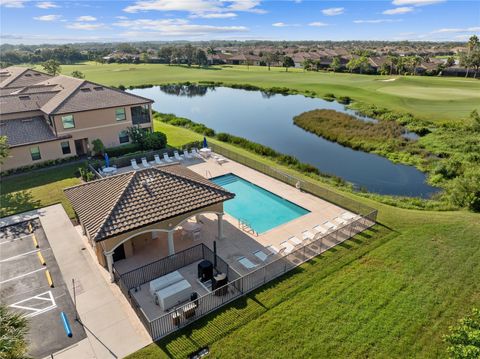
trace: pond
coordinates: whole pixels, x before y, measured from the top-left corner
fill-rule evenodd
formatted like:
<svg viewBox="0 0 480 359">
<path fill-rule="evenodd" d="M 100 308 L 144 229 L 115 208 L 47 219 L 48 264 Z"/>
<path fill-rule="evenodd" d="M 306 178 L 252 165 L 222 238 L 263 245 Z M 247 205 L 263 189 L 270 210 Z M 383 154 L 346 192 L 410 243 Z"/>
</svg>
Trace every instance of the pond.
<svg viewBox="0 0 480 359">
<path fill-rule="evenodd" d="M 219 132 L 224 132 L 243 137 L 270 147 L 280 152 L 297 157 L 301 161 L 315 166 L 322 172 L 332 174 L 351 182 L 358 188 L 364 188 L 371 192 L 382 194 L 421 197 L 426 198 L 439 190 L 425 183 L 426 175 L 412 166 L 396 164 L 381 156 L 351 149 L 317 136 L 302 129 L 293 124 L 293 117 L 303 112 L 318 109 L 331 109 L 353 115 L 364 121 L 376 121 L 362 116 L 357 116 L 355 112 L 336 102 L 331 102 L 316 98 L 310 98 L 300 95 L 289 95 L 271 94 L 260 91 L 251 91 L 221 87 L 187 86 L 157 86 L 149 88 L 129 90 L 131 92 L 154 100 L 153 109 L 163 113 L 171 113 L 205 125 Z"/>
</svg>

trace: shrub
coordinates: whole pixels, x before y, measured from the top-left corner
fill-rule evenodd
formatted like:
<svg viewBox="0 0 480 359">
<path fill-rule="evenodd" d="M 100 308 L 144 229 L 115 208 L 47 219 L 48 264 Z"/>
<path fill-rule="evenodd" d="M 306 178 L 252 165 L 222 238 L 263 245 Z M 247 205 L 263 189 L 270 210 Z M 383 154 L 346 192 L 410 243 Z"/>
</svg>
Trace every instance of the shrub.
<svg viewBox="0 0 480 359">
<path fill-rule="evenodd" d="M 20 167 L 0 172 L 1 177 L 5 177 L 10 175 L 15 174 L 33 171 L 34 170 L 52 166 L 69 162 L 74 162 L 72 161 L 78 160 L 78 156 L 73 156 L 69 157 L 52 160 L 49 160 L 34 164 Z"/>
<path fill-rule="evenodd" d="M 92 149 L 94 153 L 94 155 L 98 155 L 102 156 L 105 151 L 105 147 L 103 143 L 100 139 L 95 139 L 91 142 L 93 146 L 93 148 Z"/>
<path fill-rule="evenodd" d="M 83 167 L 79 167 L 77 171 L 77 175 L 82 178 L 83 181 L 87 182 L 91 181 L 95 179 L 95 175 L 90 169 L 87 164 Z"/>
<path fill-rule="evenodd" d="M 469 359 L 480 358 L 480 311 L 478 308 L 474 308 L 469 316 L 460 320 L 457 326 L 450 328 L 450 334 L 445 336 L 444 339 L 449 345 L 447 351 L 450 358 L 461 359 Z"/>
<path fill-rule="evenodd" d="M 148 150 L 152 150 L 161 149 L 165 148 L 167 143 L 167 139 L 165 134 L 161 132 L 153 132 L 151 133 L 147 133 L 147 134 L 144 140 L 144 148 Z"/>
<path fill-rule="evenodd" d="M 447 190 L 450 201 L 453 205 L 455 205 L 466 208 L 474 212 L 480 212 L 480 168 L 470 168 L 465 171 L 464 175 L 456 178 L 449 183 Z"/>
<path fill-rule="evenodd" d="M 351 103 L 352 99 L 350 97 L 346 96 L 342 96 L 338 98 L 338 101 L 339 103 L 347 105 Z"/>
<path fill-rule="evenodd" d="M 120 146 L 107 148 L 106 151 L 110 157 L 116 157 L 123 156 L 123 155 L 138 151 L 140 150 L 140 146 L 137 144 L 133 143 L 129 143 L 129 144 L 122 145 Z"/>
<path fill-rule="evenodd" d="M 334 101 L 336 97 L 335 96 L 333 93 L 328 93 L 323 96 L 323 99 L 330 102 Z"/>
</svg>

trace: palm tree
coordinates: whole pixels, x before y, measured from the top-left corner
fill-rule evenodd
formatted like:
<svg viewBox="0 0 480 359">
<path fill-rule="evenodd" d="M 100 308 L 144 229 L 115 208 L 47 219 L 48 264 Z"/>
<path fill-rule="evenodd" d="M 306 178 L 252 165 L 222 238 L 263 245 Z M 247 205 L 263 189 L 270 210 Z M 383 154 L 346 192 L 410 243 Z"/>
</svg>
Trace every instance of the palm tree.
<svg viewBox="0 0 480 359">
<path fill-rule="evenodd" d="M 27 346 L 25 338 L 28 331 L 27 320 L 19 314 L 10 312 L 5 305 L 0 305 L 0 347 L 2 351 L 1 358 L 17 359 L 26 358 Z"/>
</svg>

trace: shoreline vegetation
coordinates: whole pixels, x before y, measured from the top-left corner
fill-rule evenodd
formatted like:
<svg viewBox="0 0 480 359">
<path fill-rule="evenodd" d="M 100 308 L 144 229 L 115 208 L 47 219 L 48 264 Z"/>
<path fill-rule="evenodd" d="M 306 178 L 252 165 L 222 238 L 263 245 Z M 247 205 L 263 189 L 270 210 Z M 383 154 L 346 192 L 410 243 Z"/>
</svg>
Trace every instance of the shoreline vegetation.
<svg viewBox="0 0 480 359">
<path fill-rule="evenodd" d="M 426 173 L 428 183 L 443 190 L 426 200 L 410 197 L 385 196 L 367 192 L 360 188 L 361 194 L 388 204 L 399 205 L 405 208 L 448 210 L 459 208 L 467 208 L 474 211 L 480 211 L 480 117 L 475 109 L 463 123 L 453 123 L 446 121 L 430 121 L 416 118 L 410 113 L 399 112 L 343 97 L 337 97 L 333 94 L 324 94 L 324 99 L 331 101 L 340 101 L 361 116 L 365 116 L 378 120 L 373 138 L 371 133 L 365 133 L 365 122 L 351 116 L 351 122 L 342 117 L 344 129 L 349 135 L 335 130 L 335 136 L 332 132 L 334 121 L 330 121 L 330 131 L 320 130 L 323 134 L 316 134 L 354 149 L 378 154 L 394 162 L 414 166 Z M 296 90 L 283 87 L 264 88 L 248 84 L 227 84 L 220 82 L 201 81 L 197 84 L 189 82 L 168 85 L 173 86 L 205 86 L 209 87 L 222 86 L 281 95 L 297 94 L 316 97 L 316 92 L 300 93 Z M 402 128 L 418 135 L 418 140 L 409 140 L 399 136 Z M 187 128 L 192 128 L 195 132 L 210 136 L 213 130 L 202 132 L 193 121 Z M 346 181 L 334 183 L 353 191 L 352 185 L 345 186 Z M 359 131 L 367 138 L 359 138 Z M 291 166 L 291 163 L 281 161 L 281 163 Z M 351 137 L 354 132 L 358 132 L 356 136 Z M 154 86 L 149 84 L 141 88 Z"/>
<path fill-rule="evenodd" d="M 435 198 L 425 199 L 414 197 L 390 196 L 367 192 L 362 189 L 356 190 L 352 184 L 338 177 L 320 172 L 317 168 L 299 161 L 295 157 L 279 153 L 268 147 L 248 140 L 244 138 L 224 133 L 218 133 L 202 124 L 197 123 L 185 118 L 179 117 L 172 114 L 165 114 L 154 111 L 154 120 L 164 124 L 185 129 L 221 142 L 226 143 L 271 160 L 280 165 L 291 169 L 315 180 L 345 191 L 386 204 L 406 209 L 433 210 L 444 211 L 457 209 L 459 206 L 452 205 L 440 199 Z M 165 129 L 160 126 L 159 130 L 164 131 Z"/>
<path fill-rule="evenodd" d="M 403 136 L 405 129 L 395 121 L 379 121 L 376 123 L 363 121 L 353 116 L 333 110 L 322 109 L 305 112 L 295 117 L 293 119 L 294 124 L 303 129 L 326 139 L 356 150 L 375 153 L 396 162 L 424 167 L 423 163 L 430 154 L 415 141 L 409 140 Z"/>
</svg>

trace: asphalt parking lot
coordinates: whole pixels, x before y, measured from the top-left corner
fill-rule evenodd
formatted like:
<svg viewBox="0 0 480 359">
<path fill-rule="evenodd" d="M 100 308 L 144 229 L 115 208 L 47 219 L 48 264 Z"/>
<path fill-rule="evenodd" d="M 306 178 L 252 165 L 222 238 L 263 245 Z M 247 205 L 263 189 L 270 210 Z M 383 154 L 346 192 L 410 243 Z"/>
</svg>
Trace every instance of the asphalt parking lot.
<svg viewBox="0 0 480 359">
<path fill-rule="evenodd" d="M 62 277 L 54 256 L 39 220 L 37 219 L 6 227 L 0 228 L 0 301 L 8 306 L 12 310 L 20 313 L 28 318 L 29 324 L 29 354 L 36 358 L 46 357 L 72 345 L 86 337 L 84 329 L 75 319 L 75 311 L 74 304 Z M 72 337 L 67 337 L 61 318 L 61 312 L 66 313 L 72 332 Z M 49 273 L 53 286 L 49 283 L 47 272 Z M 38 247 L 34 244 L 36 239 Z M 43 258 L 45 264 L 41 263 Z"/>
</svg>

